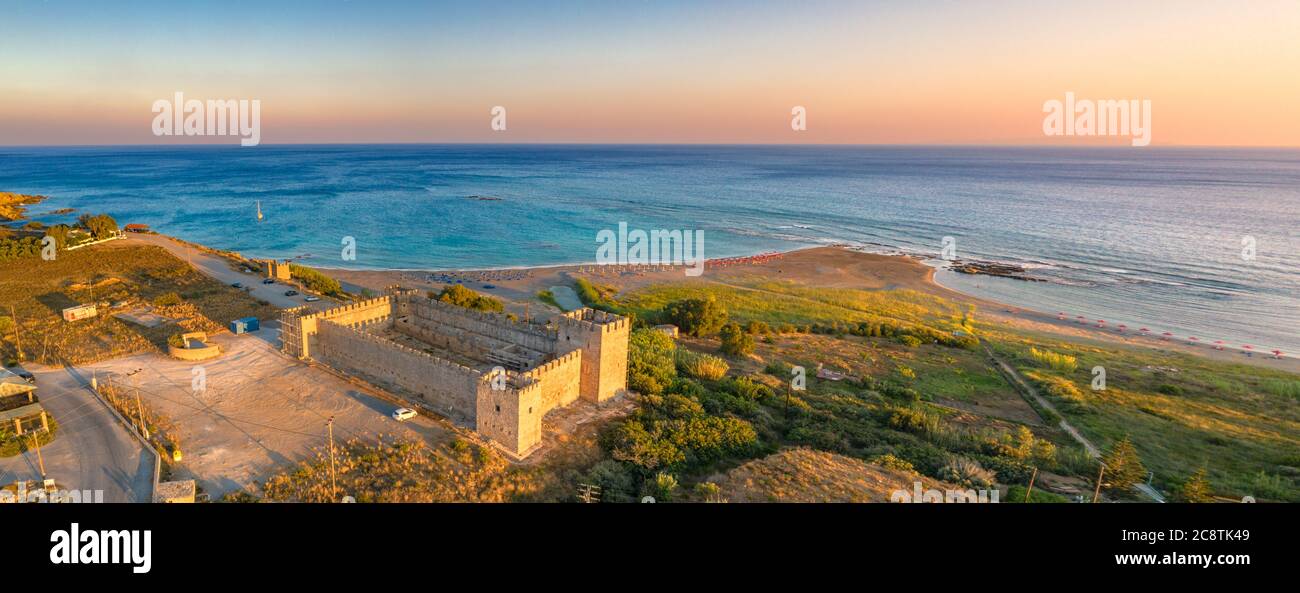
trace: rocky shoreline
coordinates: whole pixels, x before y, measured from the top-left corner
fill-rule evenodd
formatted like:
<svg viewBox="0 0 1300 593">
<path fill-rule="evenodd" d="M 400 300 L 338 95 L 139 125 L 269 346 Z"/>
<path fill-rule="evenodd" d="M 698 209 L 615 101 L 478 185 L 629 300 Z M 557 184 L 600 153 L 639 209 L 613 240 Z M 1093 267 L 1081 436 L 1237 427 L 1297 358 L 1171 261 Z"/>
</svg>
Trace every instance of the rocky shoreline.
<svg viewBox="0 0 1300 593">
<path fill-rule="evenodd" d="M 953 271 L 964 274 L 977 275 L 988 275 L 1033 282 L 1044 282 L 1044 279 L 1031 276 L 1024 267 L 1012 264 L 981 261 L 958 261 L 953 263 L 948 267 Z"/>
</svg>

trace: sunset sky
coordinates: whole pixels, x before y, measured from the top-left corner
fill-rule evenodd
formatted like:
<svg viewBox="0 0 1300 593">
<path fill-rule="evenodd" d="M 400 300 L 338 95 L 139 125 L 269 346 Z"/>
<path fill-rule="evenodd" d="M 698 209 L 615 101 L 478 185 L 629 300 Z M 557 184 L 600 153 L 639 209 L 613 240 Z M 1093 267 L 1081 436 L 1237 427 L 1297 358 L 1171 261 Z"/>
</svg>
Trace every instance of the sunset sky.
<svg viewBox="0 0 1300 593">
<path fill-rule="evenodd" d="M 1072 92 L 1084 99 L 1149 99 L 1153 104 L 1152 145 L 1300 146 L 1300 1 L 892 2 L 688 2 L 658 1 L 437 3 L 375 1 L 129 2 L 0 0 L 0 145 L 203 143 L 203 138 L 154 137 L 151 104 L 180 90 L 191 99 L 261 99 L 263 143 L 384 142 L 533 142 L 1078 144 L 1096 140 L 1043 136 L 1043 102 Z M 489 112 L 496 104 L 508 108 L 508 131 L 492 132 Z M 790 110 L 795 105 L 807 107 L 808 131 L 790 130 Z"/>
</svg>

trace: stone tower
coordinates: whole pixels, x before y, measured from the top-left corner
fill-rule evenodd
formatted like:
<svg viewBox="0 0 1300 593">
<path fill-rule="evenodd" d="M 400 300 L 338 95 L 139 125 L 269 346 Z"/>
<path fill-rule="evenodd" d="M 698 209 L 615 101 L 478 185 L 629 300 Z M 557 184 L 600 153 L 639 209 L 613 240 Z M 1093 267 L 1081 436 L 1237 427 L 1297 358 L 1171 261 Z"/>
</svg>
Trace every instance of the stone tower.
<svg viewBox="0 0 1300 593">
<path fill-rule="evenodd" d="M 631 326 L 628 318 L 588 308 L 583 308 L 565 314 L 558 318 L 558 335 L 556 351 L 561 354 L 581 349 L 581 359 L 580 399 L 600 403 L 621 394 L 626 390 L 626 382 L 628 362 L 628 340 Z"/>
</svg>

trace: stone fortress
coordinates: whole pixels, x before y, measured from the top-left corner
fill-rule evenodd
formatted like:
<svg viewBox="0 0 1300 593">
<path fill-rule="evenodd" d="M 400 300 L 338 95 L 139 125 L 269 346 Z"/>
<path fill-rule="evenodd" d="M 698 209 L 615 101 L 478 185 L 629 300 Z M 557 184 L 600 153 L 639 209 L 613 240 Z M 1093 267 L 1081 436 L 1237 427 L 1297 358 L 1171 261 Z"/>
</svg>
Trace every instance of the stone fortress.
<svg viewBox="0 0 1300 593">
<path fill-rule="evenodd" d="M 384 296 L 314 313 L 302 307 L 281 312 L 281 349 L 286 353 L 395 390 L 422 406 L 470 426 L 516 458 L 526 457 L 541 445 L 543 418 L 549 411 L 569 405 L 580 399 L 598 404 L 625 393 L 628 358 L 629 319 L 586 308 L 556 316 L 547 325 L 510 319 L 505 314 L 479 312 L 433 300 L 414 291 L 391 288 Z"/>
</svg>

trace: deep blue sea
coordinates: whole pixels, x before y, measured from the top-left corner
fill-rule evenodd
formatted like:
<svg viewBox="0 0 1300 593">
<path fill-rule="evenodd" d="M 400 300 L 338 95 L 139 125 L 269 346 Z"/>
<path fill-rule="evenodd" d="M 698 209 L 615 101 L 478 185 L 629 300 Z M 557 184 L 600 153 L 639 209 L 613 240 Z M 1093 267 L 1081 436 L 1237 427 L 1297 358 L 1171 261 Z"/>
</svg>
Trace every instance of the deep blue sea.
<svg viewBox="0 0 1300 593">
<path fill-rule="evenodd" d="M 632 229 L 704 229 L 707 258 L 842 242 L 873 251 L 939 255 L 944 236 L 955 238 L 957 257 L 1020 263 L 1048 282 L 1030 282 L 939 272 L 939 282 L 963 292 L 1053 313 L 1058 311 L 1188 336 L 1300 353 L 1300 151 L 1260 149 L 705 146 L 469 145 L 262 146 L 0 148 L 0 190 L 51 196 L 31 211 L 34 219 L 49 223 L 76 218 L 49 214 L 58 208 L 110 213 L 122 223 L 139 221 L 171 235 L 253 256 L 295 258 L 323 267 L 440 269 L 594 262 L 597 232 L 626 221 Z M 356 261 L 340 261 L 342 237 L 357 239 Z M 1255 258 L 1243 259 L 1243 239 L 1255 239 Z M 266 220 L 254 218 L 259 199 Z"/>
</svg>

